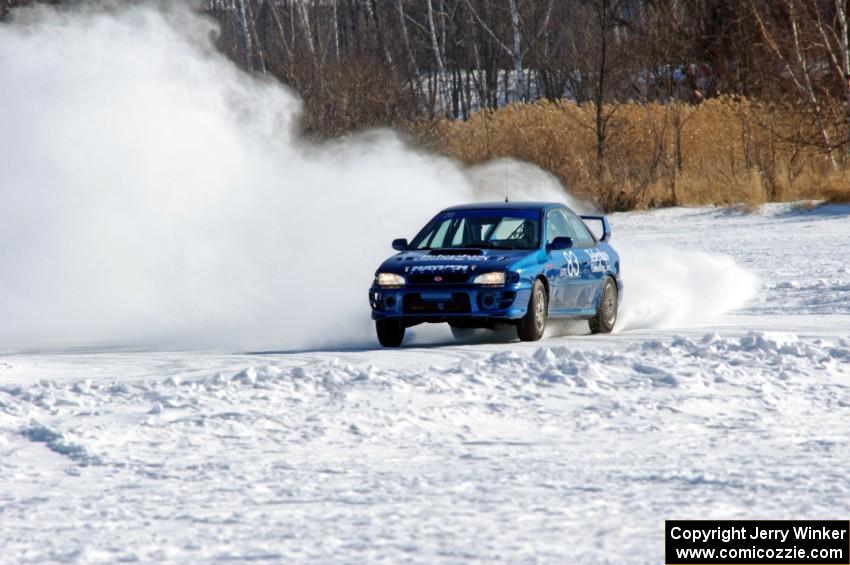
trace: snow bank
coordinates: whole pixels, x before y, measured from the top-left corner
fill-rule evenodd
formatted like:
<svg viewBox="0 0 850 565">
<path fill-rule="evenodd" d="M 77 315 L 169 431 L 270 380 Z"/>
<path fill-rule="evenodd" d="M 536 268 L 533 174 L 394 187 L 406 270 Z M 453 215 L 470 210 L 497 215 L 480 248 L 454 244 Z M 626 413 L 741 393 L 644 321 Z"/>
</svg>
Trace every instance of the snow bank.
<svg viewBox="0 0 850 565">
<path fill-rule="evenodd" d="M 740 336 L 693 335 L 661 340 L 642 340 L 617 350 L 594 349 L 592 341 L 516 351 L 504 350 L 475 359 L 474 352 L 444 366 L 397 369 L 351 364 L 341 358 L 297 359 L 298 366 L 266 361 L 223 373 L 211 371 L 188 379 L 167 375 L 129 381 L 110 379 L 63 381 L 50 378 L 0 388 L 0 475 L 15 479 L 4 484 L 3 556 L 11 561 L 73 559 L 82 562 L 126 560 L 192 562 L 263 557 L 277 561 L 453 561 L 657 562 L 665 517 L 769 517 L 845 515 L 850 509 L 845 473 L 848 450 L 847 426 L 835 425 L 850 416 L 846 385 L 850 372 L 850 341 L 803 338 L 788 333 L 750 332 Z"/>
</svg>

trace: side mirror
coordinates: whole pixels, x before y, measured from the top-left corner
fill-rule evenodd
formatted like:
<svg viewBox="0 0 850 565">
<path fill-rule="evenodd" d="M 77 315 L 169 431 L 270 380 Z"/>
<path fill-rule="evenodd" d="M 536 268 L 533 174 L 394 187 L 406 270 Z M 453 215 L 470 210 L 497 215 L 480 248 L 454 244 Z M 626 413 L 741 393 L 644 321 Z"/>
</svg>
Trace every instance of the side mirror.
<svg viewBox="0 0 850 565">
<path fill-rule="evenodd" d="M 392 243 L 392 248 L 399 251 L 406 251 L 409 247 L 407 239 L 401 238 L 398 239 L 394 239 Z"/>
<path fill-rule="evenodd" d="M 567 249 L 572 248 L 573 244 L 572 238 L 567 236 L 561 236 L 555 238 L 548 246 L 549 250 L 555 251 Z"/>
</svg>

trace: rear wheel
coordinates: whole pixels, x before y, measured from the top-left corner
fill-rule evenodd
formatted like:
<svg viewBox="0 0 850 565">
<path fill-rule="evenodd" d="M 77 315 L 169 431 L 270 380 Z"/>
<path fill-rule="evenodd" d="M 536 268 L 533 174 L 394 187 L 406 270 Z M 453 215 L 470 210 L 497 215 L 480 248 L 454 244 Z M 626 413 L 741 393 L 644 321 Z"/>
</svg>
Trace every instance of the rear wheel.
<svg viewBox="0 0 850 565">
<path fill-rule="evenodd" d="M 531 293 L 531 296 L 526 314 L 519 322 L 517 326 L 517 333 L 520 340 L 525 341 L 537 341 L 543 336 L 546 324 L 547 310 L 547 297 L 545 289 L 541 281 L 539 279 L 534 282 Z"/>
<path fill-rule="evenodd" d="M 405 328 L 398 320 L 388 319 L 376 320 L 376 332 L 380 344 L 385 347 L 398 347 L 402 343 L 405 332 Z"/>
<path fill-rule="evenodd" d="M 603 284 L 602 295 L 597 310 L 596 314 L 589 322 L 591 334 L 610 333 L 613 329 L 616 323 L 618 307 L 618 296 L 617 285 L 611 277 L 606 277 L 605 281 Z"/>
</svg>

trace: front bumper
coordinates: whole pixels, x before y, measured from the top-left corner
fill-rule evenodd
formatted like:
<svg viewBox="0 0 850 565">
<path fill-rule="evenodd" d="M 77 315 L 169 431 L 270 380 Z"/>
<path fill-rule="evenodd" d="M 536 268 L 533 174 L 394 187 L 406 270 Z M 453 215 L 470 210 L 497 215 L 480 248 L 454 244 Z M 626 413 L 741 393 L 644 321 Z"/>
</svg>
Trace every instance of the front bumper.
<svg viewBox="0 0 850 565">
<path fill-rule="evenodd" d="M 414 323 L 469 319 L 490 320 L 517 320 L 523 317 L 526 313 L 530 297 L 531 286 L 519 283 L 496 287 L 487 287 L 475 285 L 415 285 L 398 288 L 386 288 L 373 286 L 369 292 L 369 299 L 372 310 L 372 320 L 391 318 L 406 320 Z"/>
</svg>

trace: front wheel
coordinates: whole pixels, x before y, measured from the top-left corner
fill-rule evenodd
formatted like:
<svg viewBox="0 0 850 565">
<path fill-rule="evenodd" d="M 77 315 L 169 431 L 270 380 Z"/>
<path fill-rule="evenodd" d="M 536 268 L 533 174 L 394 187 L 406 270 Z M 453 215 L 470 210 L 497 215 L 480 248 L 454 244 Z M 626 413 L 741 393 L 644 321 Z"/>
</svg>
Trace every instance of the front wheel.
<svg viewBox="0 0 850 565">
<path fill-rule="evenodd" d="M 376 331 L 379 343 L 385 347 L 398 347 L 402 343 L 405 333 L 405 328 L 399 321 L 391 319 L 376 320 Z"/>
<path fill-rule="evenodd" d="M 531 293 L 528 309 L 525 315 L 519 322 L 517 326 L 517 333 L 520 340 L 525 341 L 536 341 L 542 338 L 545 329 L 547 314 L 547 297 L 545 289 L 541 281 L 539 279 L 534 282 Z"/>
<path fill-rule="evenodd" d="M 610 277 L 606 277 L 603 287 L 602 294 L 597 310 L 596 314 L 589 322 L 591 334 L 610 333 L 613 329 L 616 323 L 618 307 L 618 292 L 616 282 Z"/>
</svg>

